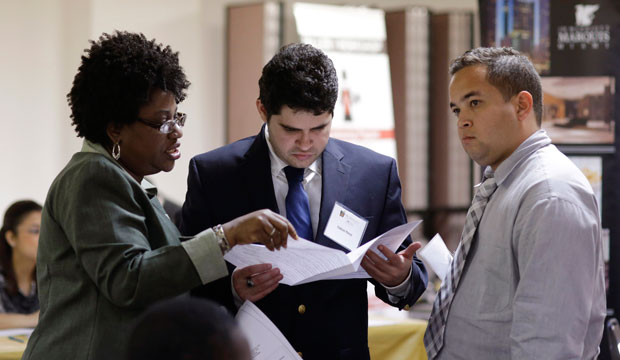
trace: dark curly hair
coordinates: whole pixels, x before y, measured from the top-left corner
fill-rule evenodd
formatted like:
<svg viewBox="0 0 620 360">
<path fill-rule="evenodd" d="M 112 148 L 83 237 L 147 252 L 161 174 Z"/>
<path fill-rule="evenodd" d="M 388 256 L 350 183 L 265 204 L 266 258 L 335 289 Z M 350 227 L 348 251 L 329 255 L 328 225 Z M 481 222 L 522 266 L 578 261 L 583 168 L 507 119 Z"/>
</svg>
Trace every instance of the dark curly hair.
<svg viewBox="0 0 620 360">
<path fill-rule="evenodd" d="M 17 295 L 18 289 L 15 273 L 13 268 L 12 253 L 12 248 L 8 243 L 6 239 L 6 233 L 10 231 L 17 234 L 17 228 L 24 220 L 27 215 L 34 211 L 41 211 L 42 209 L 41 205 L 31 200 L 22 200 L 16 202 L 9 206 L 4 215 L 3 223 L 0 229 L 0 262 L 1 270 L 5 278 L 6 291 L 9 295 L 13 296 Z"/>
<path fill-rule="evenodd" d="M 111 142 L 105 132 L 109 123 L 128 124 L 135 122 L 140 108 L 149 102 L 150 93 L 154 88 L 173 93 L 178 103 L 184 100 L 187 88 L 190 84 L 178 60 L 178 52 L 173 52 L 171 48 L 147 39 L 143 34 L 116 31 L 111 35 L 104 32 L 97 41 L 90 41 L 91 46 L 82 57 L 82 62 L 74 79 L 72 88 L 67 97 L 72 113 L 72 122 L 79 137 L 83 137 L 90 141 L 107 146 Z"/>
<path fill-rule="evenodd" d="M 333 114 L 338 92 L 338 83 L 337 74 L 332 62 L 322 51 L 307 44 L 290 44 L 281 48 L 277 54 L 264 66 L 259 83 L 260 94 L 259 98 L 266 110 L 268 120 L 274 114 L 280 114 L 281 108 L 285 105 L 295 110 L 303 110 L 311 112 L 317 115 L 327 112 Z"/>
<path fill-rule="evenodd" d="M 487 48 L 481 47 L 467 51 L 459 57 L 453 60 L 449 70 L 451 75 L 466 67 L 476 65 L 485 65 L 487 68 L 487 81 L 501 92 L 505 101 L 509 101 L 514 96 L 523 91 L 527 91 L 533 96 L 533 106 L 536 117 L 537 125 L 541 126 L 543 107 L 543 100 L 541 80 L 533 65 L 527 57 L 514 49 L 505 47 L 503 48 L 495 47 Z"/>
</svg>

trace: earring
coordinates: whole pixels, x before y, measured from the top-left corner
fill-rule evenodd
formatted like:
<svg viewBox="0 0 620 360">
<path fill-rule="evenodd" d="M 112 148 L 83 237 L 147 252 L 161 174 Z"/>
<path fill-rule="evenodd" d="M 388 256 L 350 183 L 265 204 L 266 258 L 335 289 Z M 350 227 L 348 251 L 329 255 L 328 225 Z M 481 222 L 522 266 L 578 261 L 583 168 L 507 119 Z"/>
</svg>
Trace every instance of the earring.
<svg viewBox="0 0 620 360">
<path fill-rule="evenodd" d="M 114 144 L 112 150 L 112 155 L 115 160 L 118 160 L 120 157 L 120 145 L 118 141 L 115 143 Z"/>
</svg>

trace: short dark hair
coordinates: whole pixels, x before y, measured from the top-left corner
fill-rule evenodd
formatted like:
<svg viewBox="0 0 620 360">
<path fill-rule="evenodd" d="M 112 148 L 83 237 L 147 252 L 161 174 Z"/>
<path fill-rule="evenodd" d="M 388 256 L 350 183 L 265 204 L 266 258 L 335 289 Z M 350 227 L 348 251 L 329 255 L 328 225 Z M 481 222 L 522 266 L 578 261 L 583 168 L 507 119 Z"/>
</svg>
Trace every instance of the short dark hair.
<svg viewBox="0 0 620 360">
<path fill-rule="evenodd" d="M 129 346 L 127 350 L 127 360 L 161 360 L 174 359 L 197 360 L 209 359 L 214 360 L 236 360 L 247 352 L 237 347 L 236 337 L 243 336 L 235 320 L 224 307 L 206 299 L 183 296 L 162 301 L 151 306 L 144 313 L 135 323 L 129 339 Z"/>
<path fill-rule="evenodd" d="M 91 46 L 81 58 L 82 62 L 74 79 L 72 88 L 67 97 L 72 113 L 72 122 L 79 137 L 104 145 L 109 144 L 106 130 L 108 123 L 129 124 L 135 122 L 140 108 L 149 102 L 151 91 L 156 88 L 173 93 L 178 104 L 187 96 L 185 91 L 190 84 L 178 60 L 178 52 L 173 52 L 171 48 L 147 39 L 143 34 L 116 31 L 111 35 L 104 32 L 97 41 L 90 41 Z"/>
<path fill-rule="evenodd" d="M 24 218 L 32 212 L 42 210 L 41 205 L 31 200 L 21 200 L 15 202 L 9 206 L 4 215 L 2 226 L 0 229 L 0 264 L 1 270 L 5 278 L 6 286 L 6 290 L 9 295 L 13 296 L 17 295 L 18 289 L 16 277 L 13 269 L 12 254 L 12 248 L 8 243 L 6 239 L 6 233 L 10 231 L 17 234 L 17 228 L 24 220 Z"/>
<path fill-rule="evenodd" d="M 467 51 L 451 63 L 449 71 L 451 75 L 466 67 L 476 65 L 485 65 L 487 69 L 487 78 L 488 82 L 499 90 L 507 101 L 522 91 L 527 91 L 533 96 L 533 104 L 537 125 L 541 125 L 543 109 L 542 92 L 541 80 L 531 61 L 526 57 L 513 48 L 501 48 L 493 47 L 487 48 L 481 47 Z"/>
<path fill-rule="evenodd" d="M 308 44 L 290 44 L 281 48 L 278 52 L 263 68 L 261 77 L 258 82 L 260 91 L 259 98 L 266 110 L 268 120 L 273 114 L 280 114 L 281 108 L 286 105 L 294 110 L 302 110 L 312 112 L 315 116 L 327 112 L 333 115 L 335 105 L 338 93 L 338 80 L 336 71 L 331 60 L 320 50 Z"/>
</svg>

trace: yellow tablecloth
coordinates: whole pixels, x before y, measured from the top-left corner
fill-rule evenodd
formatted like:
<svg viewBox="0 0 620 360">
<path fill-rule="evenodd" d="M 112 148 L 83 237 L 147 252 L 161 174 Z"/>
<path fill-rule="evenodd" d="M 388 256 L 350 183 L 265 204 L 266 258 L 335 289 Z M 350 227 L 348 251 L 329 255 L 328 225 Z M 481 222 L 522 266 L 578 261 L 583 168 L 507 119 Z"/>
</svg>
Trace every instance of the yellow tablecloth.
<svg viewBox="0 0 620 360">
<path fill-rule="evenodd" d="M 372 360 L 426 360 L 427 358 L 423 342 L 424 333 L 427 325 L 427 321 L 416 319 L 401 319 L 382 324 L 383 319 L 371 317 L 371 321 L 368 332 L 369 342 L 369 347 Z M 374 321 L 378 325 L 373 325 Z"/>
</svg>

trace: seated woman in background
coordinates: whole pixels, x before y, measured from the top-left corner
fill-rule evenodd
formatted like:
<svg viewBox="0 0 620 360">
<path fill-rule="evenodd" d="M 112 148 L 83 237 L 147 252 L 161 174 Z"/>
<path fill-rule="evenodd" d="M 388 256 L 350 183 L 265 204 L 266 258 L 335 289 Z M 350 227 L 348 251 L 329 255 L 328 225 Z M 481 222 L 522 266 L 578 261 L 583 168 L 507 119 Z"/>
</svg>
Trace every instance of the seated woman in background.
<svg viewBox="0 0 620 360">
<path fill-rule="evenodd" d="M 38 321 L 39 313 L 39 305 L 36 282 L 35 272 L 36 259 L 41 219 L 42 206 L 33 201 L 25 200 L 13 203 L 6 211 L 0 233 L 0 329 L 28 327 L 35 327 Z"/>
</svg>

